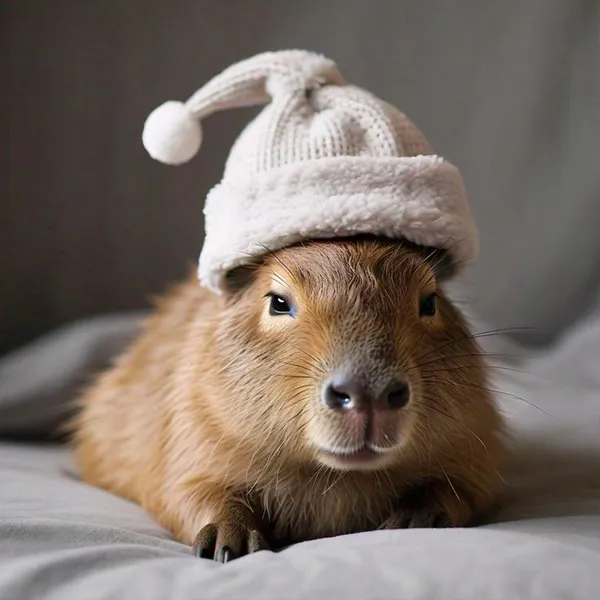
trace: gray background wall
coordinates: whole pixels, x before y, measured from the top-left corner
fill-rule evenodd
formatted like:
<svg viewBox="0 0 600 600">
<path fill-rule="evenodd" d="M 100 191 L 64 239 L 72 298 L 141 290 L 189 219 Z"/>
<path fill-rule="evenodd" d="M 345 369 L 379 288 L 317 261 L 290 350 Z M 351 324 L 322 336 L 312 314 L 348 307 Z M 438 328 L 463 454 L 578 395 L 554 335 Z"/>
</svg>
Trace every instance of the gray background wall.
<svg viewBox="0 0 600 600">
<path fill-rule="evenodd" d="M 0 3 L 1 82 L 0 229 L 0 353 L 66 321 L 92 314 L 144 307 L 147 297 L 183 275 L 202 247 L 202 198 L 219 177 L 228 148 L 253 110 L 232 111 L 214 116 L 204 124 L 205 140 L 201 154 L 185 167 L 169 168 L 150 161 L 140 145 L 140 130 L 147 113 L 166 99 L 184 99 L 215 73 L 237 60 L 267 49 L 299 47 L 320 51 L 335 59 L 346 77 L 400 107 L 419 125 L 439 152 L 462 168 L 482 236 L 481 258 L 459 290 L 491 326 L 534 326 L 540 329 L 532 342 L 546 342 L 586 308 L 600 279 L 600 99 L 599 4 L 591 0 L 505 0 L 496 3 L 477 0 L 307 0 L 300 2 L 277 0 L 106 0 L 99 2 L 72 0 L 11 0 Z"/>
</svg>

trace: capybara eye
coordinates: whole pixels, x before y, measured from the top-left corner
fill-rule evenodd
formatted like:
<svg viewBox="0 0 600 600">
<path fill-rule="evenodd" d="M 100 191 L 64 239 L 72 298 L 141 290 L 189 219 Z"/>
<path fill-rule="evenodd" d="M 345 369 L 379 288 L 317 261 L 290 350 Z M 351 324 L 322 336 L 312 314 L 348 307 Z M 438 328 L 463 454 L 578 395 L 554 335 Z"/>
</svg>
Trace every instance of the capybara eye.
<svg viewBox="0 0 600 600">
<path fill-rule="evenodd" d="M 293 308 L 291 304 L 285 297 L 273 293 L 267 294 L 270 298 L 269 314 L 273 316 L 286 315 L 293 316 Z"/>
<path fill-rule="evenodd" d="M 420 307 L 419 312 L 420 316 L 430 317 L 436 315 L 436 302 L 437 294 L 433 293 L 428 295 L 421 298 L 420 303 Z"/>
</svg>

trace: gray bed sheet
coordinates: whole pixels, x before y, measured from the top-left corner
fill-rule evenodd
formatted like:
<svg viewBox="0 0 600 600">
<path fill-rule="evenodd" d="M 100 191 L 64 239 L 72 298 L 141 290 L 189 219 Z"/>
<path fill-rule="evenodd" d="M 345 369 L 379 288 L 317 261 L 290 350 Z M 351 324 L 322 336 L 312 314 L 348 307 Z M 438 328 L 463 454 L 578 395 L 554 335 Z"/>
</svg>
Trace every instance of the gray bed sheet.
<svg viewBox="0 0 600 600">
<path fill-rule="evenodd" d="M 77 600 L 98 599 L 294 599 L 298 598 L 411 599 L 592 600 L 600 591 L 600 313 L 586 317 L 552 349 L 519 364 L 523 372 L 499 369 L 494 386 L 501 392 L 498 397 L 512 430 L 516 456 L 506 473 L 510 496 L 494 523 L 473 529 L 381 531 L 303 543 L 277 553 L 263 552 L 223 565 L 195 558 L 136 505 L 79 482 L 67 449 L 50 443 L 14 441 L 0 443 L 0 600 L 35 599 Z M 42 437 L 65 417 L 68 398 L 89 372 L 104 362 L 135 333 L 140 319 L 137 315 L 94 319 L 63 329 L 0 362 L 0 436 Z"/>
</svg>

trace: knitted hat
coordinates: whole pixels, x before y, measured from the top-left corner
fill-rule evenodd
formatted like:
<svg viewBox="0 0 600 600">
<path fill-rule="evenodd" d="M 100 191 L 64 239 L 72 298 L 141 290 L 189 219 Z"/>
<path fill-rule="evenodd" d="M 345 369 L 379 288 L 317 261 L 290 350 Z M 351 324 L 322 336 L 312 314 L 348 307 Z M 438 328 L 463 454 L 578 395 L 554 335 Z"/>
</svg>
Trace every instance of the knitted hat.
<svg viewBox="0 0 600 600">
<path fill-rule="evenodd" d="M 182 164 L 196 155 L 202 140 L 200 120 L 219 110 L 261 104 L 268 104 L 240 135 L 229 154 L 222 181 L 209 192 L 204 209 L 206 237 L 199 261 L 200 283 L 217 293 L 223 289 L 227 272 L 263 254 L 303 241 L 369 234 L 407 240 L 420 245 L 447 249 L 453 261 L 460 264 L 474 258 L 477 252 L 477 233 L 458 169 L 433 153 L 425 138 L 403 113 L 361 88 L 347 84 L 332 61 L 320 55 L 300 50 L 264 53 L 230 66 L 200 89 L 185 103 L 169 101 L 151 112 L 143 130 L 143 143 L 151 157 L 168 164 Z"/>
</svg>

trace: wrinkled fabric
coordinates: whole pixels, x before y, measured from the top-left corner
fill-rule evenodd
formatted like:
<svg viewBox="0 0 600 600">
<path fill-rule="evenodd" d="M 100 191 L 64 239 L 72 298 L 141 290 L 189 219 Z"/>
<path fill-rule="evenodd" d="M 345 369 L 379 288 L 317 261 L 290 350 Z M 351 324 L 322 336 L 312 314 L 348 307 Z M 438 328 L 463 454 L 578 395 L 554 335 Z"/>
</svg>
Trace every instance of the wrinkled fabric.
<svg viewBox="0 0 600 600">
<path fill-rule="evenodd" d="M 470 529 L 379 531 L 298 544 L 279 553 L 263 552 L 222 565 L 192 557 L 187 547 L 177 542 L 137 505 L 80 482 L 72 466 L 68 449 L 53 443 L 0 442 L 0 599 L 110 599 L 283 599 L 310 598 L 455 600 L 510 599 L 526 600 L 595 599 L 600 584 L 600 310 L 584 319 L 551 350 L 518 364 L 519 372 L 500 368 L 493 384 L 512 433 L 515 455 L 505 474 L 510 493 L 494 523 Z M 120 315 L 76 323 L 0 361 L 0 428 L 14 437 L 21 433 L 47 435 L 68 413 L 69 401 L 83 376 L 103 366 L 139 330 L 140 316 Z"/>
</svg>

